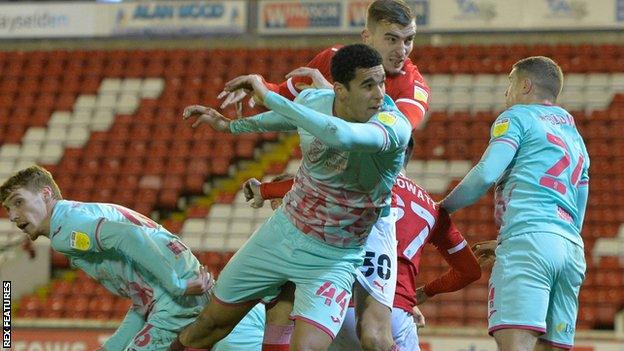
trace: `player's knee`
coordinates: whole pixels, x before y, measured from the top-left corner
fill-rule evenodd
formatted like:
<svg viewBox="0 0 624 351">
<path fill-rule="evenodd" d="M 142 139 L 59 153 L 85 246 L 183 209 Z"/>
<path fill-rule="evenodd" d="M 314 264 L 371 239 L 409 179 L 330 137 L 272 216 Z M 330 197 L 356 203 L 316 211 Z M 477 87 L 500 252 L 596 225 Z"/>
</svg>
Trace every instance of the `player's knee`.
<svg viewBox="0 0 624 351">
<path fill-rule="evenodd" d="M 392 346 L 394 343 L 391 334 L 386 332 L 380 329 L 368 329 L 368 328 L 360 331 L 359 335 L 361 344 L 363 350 L 368 351 L 377 351 L 382 350 L 387 351 L 391 350 Z"/>
</svg>

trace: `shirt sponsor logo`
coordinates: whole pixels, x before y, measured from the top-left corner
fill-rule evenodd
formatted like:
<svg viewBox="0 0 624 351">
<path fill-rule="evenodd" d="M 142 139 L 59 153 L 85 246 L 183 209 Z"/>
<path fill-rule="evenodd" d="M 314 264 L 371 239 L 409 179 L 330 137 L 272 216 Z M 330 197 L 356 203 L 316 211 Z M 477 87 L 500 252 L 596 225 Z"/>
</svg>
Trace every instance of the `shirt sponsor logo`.
<svg viewBox="0 0 624 351">
<path fill-rule="evenodd" d="M 396 118 L 393 114 L 383 112 L 385 113 L 380 113 L 378 116 L 378 120 L 382 123 L 388 126 L 391 126 L 395 124 L 396 122 Z"/>
<path fill-rule="evenodd" d="M 71 232 L 70 241 L 70 247 L 81 251 L 87 251 L 90 247 L 90 239 L 88 235 L 86 233 L 77 231 L 73 231 Z"/>
<path fill-rule="evenodd" d="M 493 128 L 492 134 L 494 138 L 496 138 L 506 134 L 509 128 L 509 119 L 505 118 L 500 120 L 496 122 Z"/>
<path fill-rule="evenodd" d="M 428 94 L 426 90 L 418 86 L 414 86 L 414 98 L 415 100 L 427 102 L 428 100 Z"/>
</svg>

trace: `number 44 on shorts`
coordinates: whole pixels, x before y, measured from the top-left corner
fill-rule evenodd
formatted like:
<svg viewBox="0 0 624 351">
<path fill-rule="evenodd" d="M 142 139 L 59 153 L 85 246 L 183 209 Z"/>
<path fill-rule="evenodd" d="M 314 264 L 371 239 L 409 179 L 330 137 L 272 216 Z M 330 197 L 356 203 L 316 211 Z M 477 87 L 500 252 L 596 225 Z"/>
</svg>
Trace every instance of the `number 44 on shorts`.
<svg viewBox="0 0 624 351">
<path fill-rule="evenodd" d="M 337 290 L 331 282 L 324 282 L 315 293 L 318 296 L 325 298 L 325 305 L 330 306 L 333 302 L 337 303 L 340 307 L 340 316 L 344 316 L 345 308 L 347 305 L 350 297 L 346 290 L 342 290 L 341 292 L 336 295 Z"/>
</svg>

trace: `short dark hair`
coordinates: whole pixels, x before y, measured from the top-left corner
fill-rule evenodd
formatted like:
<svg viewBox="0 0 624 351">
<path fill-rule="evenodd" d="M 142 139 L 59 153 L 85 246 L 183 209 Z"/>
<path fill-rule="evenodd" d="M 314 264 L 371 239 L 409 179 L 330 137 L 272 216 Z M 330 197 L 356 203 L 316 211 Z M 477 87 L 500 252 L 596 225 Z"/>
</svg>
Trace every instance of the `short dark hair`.
<svg viewBox="0 0 624 351">
<path fill-rule="evenodd" d="M 349 88 L 349 82 L 355 78 L 357 68 L 366 69 L 371 68 L 382 64 L 382 56 L 373 48 L 364 44 L 351 44 L 343 47 L 337 51 L 331 60 L 331 72 L 333 80 L 342 84 Z"/>
<path fill-rule="evenodd" d="M 60 190 L 49 171 L 42 167 L 35 165 L 18 171 L 14 174 L 0 186 L 0 203 L 3 203 L 12 192 L 20 188 L 24 188 L 32 192 L 37 192 L 41 190 L 46 186 L 51 187 L 53 197 L 58 200 L 62 199 L 62 195 Z"/>
<path fill-rule="evenodd" d="M 407 26 L 414 20 L 414 16 L 410 7 L 402 0 L 376 0 L 369 5 L 367 12 L 367 26 L 370 24 L 374 25 L 379 22 L 384 21 L 393 24 L 398 24 L 402 26 Z"/>
<path fill-rule="evenodd" d="M 563 85 L 563 74 L 559 65 L 553 60 L 544 56 L 532 56 L 520 60 L 513 65 L 513 68 L 520 74 L 527 75 L 536 86 L 537 88 L 536 94 L 541 98 L 548 99 L 555 101 L 560 93 Z"/>
</svg>

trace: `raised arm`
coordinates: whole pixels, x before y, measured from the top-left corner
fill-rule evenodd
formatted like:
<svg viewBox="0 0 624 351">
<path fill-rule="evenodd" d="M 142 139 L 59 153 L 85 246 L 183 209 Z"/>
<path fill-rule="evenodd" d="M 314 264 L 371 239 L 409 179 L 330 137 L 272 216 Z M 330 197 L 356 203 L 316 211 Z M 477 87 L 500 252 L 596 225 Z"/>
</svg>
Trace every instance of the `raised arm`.
<svg viewBox="0 0 624 351">
<path fill-rule="evenodd" d="M 286 131 L 296 130 L 296 127 L 281 115 L 272 111 L 261 113 L 254 116 L 234 120 L 230 120 L 214 109 L 199 105 L 194 105 L 186 107 L 183 114 L 183 120 L 188 120 L 194 117 L 198 118 L 193 122 L 192 127 L 196 128 L 203 124 L 207 123 L 216 131 L 235 134 L 257 132 Z"/>
<path fill-rule="evenodd" d="M 291 101 L 273 92 L 268 92 L 264 98 L 264 104 L 272 110 L 281 114 L 293 124 L 304 129 L 316 137 L 328 146 L 343 150 L 351 150 L 355 149 L 365 152 L 377 152 L 382 150 L 387 144 L 387 133 L 384 127 L 373 123 L 356 123 L 348 122 L 336 117 L 321 113 L 305 106 Z"/>
<path fill-rule="evenodd" d="M 473 204 L 486 193 L 489 188 L 497 181 L 512 161 L 517 150 L 507 143 L 495 142 L 489 145 L 479 162 L 475 165 L 456 187 L 440 202 L 440 206 L 444 208 L 450 213 Z"/>
</svg>

